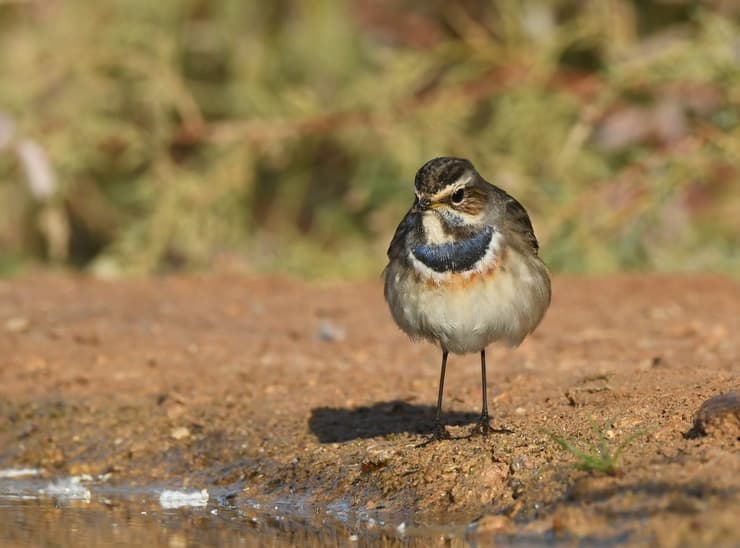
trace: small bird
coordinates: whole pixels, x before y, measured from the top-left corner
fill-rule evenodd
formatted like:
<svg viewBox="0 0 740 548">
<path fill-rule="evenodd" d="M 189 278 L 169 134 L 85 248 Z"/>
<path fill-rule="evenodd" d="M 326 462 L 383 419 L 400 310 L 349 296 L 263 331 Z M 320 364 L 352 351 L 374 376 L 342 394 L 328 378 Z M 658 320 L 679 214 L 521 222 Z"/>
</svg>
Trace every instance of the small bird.
<svg viewBox="0 0 740 548">
<path fill-rule="evenodd" d="M 538 254 L 539 247 L 528 213 L 518 201 L 503 190 L 485 180 L 467 159 L 440 156 L 425 163 L 415 175 L 415 198 L 412 206 L 398 226 L 388 249 L 388 263 L 384 271 L 384 294 L 395 322 L 412 340 L 425 339 L 441 346 L 442 358 L 433 440 L 450 437 L 441 420 L 442 399 L 448 353 L 461 354 L 480 352 L 482 383 L 482 413 L 474 432 L 487 436 L 491 429 L 488 413 L 485 350 L 488 345 L 500 341 L 515 348 L 539 325 L 551 301 L 551 285 L 547 267 Z"/>
</svg>

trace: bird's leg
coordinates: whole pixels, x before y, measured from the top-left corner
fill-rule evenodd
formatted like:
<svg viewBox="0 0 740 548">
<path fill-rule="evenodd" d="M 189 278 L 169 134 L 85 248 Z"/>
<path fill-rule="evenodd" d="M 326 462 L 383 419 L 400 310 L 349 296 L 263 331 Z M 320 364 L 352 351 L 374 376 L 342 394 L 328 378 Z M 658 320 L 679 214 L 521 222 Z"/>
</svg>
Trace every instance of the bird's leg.
<svg viewBox="0 0 740 548">
<path fill-rule="evenodd" d="M 482 412 L 474 432 L 485 437 L 490 433 L 491 429 L 487 403 L 487 388 L 486 373 L 485 350 L 484 348 L 481 352 L 481 365 L 482 387 Z"/>
<path fill-rule="evenodd" d="M 447 350 L 443 349 L 441 369 L 437 404 L 433 439 L 438 440 L 445 439 L 449 439 L 450 435 L 443 425 L 441 416 L 445 373 L 448 354 Z"/>
</svg>

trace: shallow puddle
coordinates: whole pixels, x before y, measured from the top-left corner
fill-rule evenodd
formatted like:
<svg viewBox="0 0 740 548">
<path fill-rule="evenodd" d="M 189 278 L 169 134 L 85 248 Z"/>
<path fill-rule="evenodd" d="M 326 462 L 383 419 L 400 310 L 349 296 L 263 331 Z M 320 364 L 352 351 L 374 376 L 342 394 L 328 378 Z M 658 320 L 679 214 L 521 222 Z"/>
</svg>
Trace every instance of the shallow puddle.
<svg viewBox="0 0 740 548">
<path fill-rule="evenodd" d="M 314 546 L 393 545 L 416 546 L 441 541 L 448 545 L 474 545 L 474 526 L 421 527 L 378 513 L 356 512 L 338 501 L 323 509 L 314 509 L 302 500 L 277 500 L 270 503 L 251 501 L 236 506 L 230 503 L 235 493 L 227 490 L 199 489 L 180 490 L 161 486 L 109 486 L 104 478 L 81 476 L 51 480 L 39 477 L 35 470 L 0 471 L 0 545 L 5 547 L 22 546 L 121 546 L 128 545 L 180 547 L 195 546 L 272 546 L 295 545 Z"/>
</svg>

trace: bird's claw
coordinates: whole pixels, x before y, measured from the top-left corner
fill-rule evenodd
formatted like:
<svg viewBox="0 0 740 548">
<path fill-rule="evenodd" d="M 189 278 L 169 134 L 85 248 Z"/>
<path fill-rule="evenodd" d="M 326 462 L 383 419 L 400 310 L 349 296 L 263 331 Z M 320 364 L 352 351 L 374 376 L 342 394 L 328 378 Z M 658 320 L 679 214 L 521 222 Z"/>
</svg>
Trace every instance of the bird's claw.
<svg viewBox="0 0 740 548">
<path fill-rule="evenodd" d="M 439 441 L 443 440 L 451 439 L 451 435 L 443 425 L 437 424 L 434 429 L 432 436 L 432 441 Z"/>
<path fill-rule="evenodd" d="M 490 420 L 489 415 L 485 414 L 480 417 L 478 422 L 472 431 L 472 435 L 478 435 L 486 437 L 492 432 L 492 428 L 490 424 Z"/>
<path fill-rule="evenodd" d="M 426 447 L 432 443 L 441 441 L 446 440 L 452 439 L 452 436 L 450 434 L 442 424 L 436 424 L 433 431 L 431 435 L 427 440 L 416 446 L 417 447 Z"/>
</svg>

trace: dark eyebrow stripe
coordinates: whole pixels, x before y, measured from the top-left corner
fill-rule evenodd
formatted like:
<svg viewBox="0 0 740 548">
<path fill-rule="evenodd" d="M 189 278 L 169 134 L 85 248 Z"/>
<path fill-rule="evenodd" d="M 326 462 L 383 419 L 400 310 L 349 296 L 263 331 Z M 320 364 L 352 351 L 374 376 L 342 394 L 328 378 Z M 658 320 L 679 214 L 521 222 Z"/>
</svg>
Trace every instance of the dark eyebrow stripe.
<svg viewBox="0 0 740 548">
<path fill-rule="evenodd" d="M 415 246 L 412 250 L 414 257 L 433 270 L 440 273 L 449 272 L 463 272 L 471 269 L 485 254 L 491 241 L 493 233 L 492 227 L 488 226 L 469 238 L 459 241 L 436 245 L 420 244 Z"/>
</svg>

